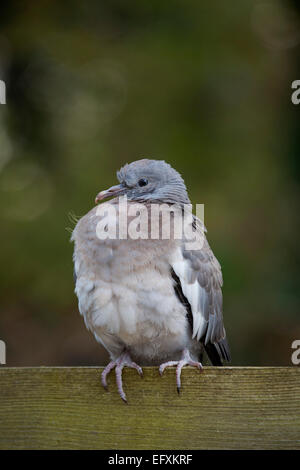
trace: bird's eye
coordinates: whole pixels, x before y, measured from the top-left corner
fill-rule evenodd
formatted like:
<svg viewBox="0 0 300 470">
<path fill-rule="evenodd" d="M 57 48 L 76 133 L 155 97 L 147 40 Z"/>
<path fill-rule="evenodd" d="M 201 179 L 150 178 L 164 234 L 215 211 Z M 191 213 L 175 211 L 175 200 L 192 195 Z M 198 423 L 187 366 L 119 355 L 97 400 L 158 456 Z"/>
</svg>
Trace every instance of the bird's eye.
<svg viewBox="0 0 300 470">
<path fill-rule="evenodd" d="M 148 184 L 148 180 L 145 178 L 143 178 L 139 180 L 138 183 L 138 184 L 140 187 L 145 186 Z"/>
</svg>

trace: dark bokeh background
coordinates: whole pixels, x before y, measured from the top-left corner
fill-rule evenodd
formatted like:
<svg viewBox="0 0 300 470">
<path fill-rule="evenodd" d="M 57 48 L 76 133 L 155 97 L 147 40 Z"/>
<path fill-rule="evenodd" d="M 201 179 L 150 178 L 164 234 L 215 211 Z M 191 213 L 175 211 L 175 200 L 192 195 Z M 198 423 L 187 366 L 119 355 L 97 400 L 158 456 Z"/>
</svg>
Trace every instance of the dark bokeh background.
<svg viewBox="0 0 300 470">
<path fill-rule="evenodd" d="M 83 365 L 102 364 L 106 359 L 104 352 L 87 331 L 77 309 L 72 277 L 72 246 L 69 241 L 73 223 L 68 214 L 82 215 L 92 207 L 96 193 L 116 182 L 115 171 L 124 164 L 144 156 L 164 159 L 181 172 L 188 186 L 193 203 L 205 203 L 205 219 L 210 243 L 223 268 L 224 280 L 224 312 L 234 365 L 290 365 L 291 341 L 300 338 L 299 299 L 299 203 L 300 106 L 291 103 L 291 82 L 300 78 L 300 10 L 298 1 L 232 1 L 162 0 L 58 1 L 8 2 L 0 6 L 0 76 L 7 84 L 7 104 L 0 106 L 1 313 L 0 320 L 0 338 L 7 343 L 7 365 Z"/>
</svg>

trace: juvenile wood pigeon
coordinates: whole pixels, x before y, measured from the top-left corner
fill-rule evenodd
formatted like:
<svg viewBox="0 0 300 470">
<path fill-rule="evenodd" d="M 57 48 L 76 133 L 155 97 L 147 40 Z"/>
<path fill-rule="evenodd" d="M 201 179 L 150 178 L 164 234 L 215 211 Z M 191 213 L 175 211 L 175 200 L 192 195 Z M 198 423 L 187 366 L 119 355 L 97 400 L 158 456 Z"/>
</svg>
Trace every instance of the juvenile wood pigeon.
<svg viewBox="0 0 300 470">
<path fill-rule="evenodd" d="M 159 237 L 153 239 L 150 235 L 150 223 L 140 230 L 140 238 L 127 236 L 105 237 L 99 236 L 99 221 L 104 220 L 103 213 L 106 209 L 106 224 L 115 224 L 119 229 L 120 217 L 125 214 L 121 202 L 126 197 L 127 204 L 125 216 L 129 221 L 134 219 L 129 213 L 132 205 L 138 203 L 147 208 L 156 205 L 183 207 L 190 203 L 185 184 L 179 173 L 164 161 L 143 159 L 125 165 L 117 174 L 119 184 L 99 193 L 96 198 L 96 203 L 110 197 L 114 199 L 96 206 L 78 221 L 72 235 L 74 243 L 74 272 L 80 312 L 83 316 L 87 327 L 110 354 L 111 360 L 102 373 L 102 385 L 107 389 L 107 375 L 115 367 L 116 380 L 120 396 L 126 402 L 122 381 L 122 371 L 125 366 L 133 368 L 142 376 L 142 365 L 159 365 L 160 375 L 168 366 L 176 366 L 176 380 L 178 393 L 181 386 L 181 370 L 186 364 L 202 370 L 202 356 L 204 350 L 213 365 L 220 366 L 231 359 L 223 323 L 222 306 L 222 277 L 221 268 L 206 239 L 204 224 L 196 217 L 192 215 L 192 224 L 197 233 L 202 236 L 202 245 L 197 249 L 187 249 L 183 237 L 177 239 L 171 229 L 169 238 L 161 237 L 163 224 L 161 214 L 159 220 Z"/>
</svg>

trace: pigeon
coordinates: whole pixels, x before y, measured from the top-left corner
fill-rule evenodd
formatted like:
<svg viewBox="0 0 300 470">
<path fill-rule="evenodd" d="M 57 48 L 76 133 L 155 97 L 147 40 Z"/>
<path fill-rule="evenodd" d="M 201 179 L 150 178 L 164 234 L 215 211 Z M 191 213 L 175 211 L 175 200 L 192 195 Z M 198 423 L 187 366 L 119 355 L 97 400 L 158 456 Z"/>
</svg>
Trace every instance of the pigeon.
<svg viewBox="0 0 300 470">
<path fill-rule="evenodd" d="M 124 367 L 134 368 L 142 377 L 142 366 L 158 366 L 161 376 L 167 367 L 176 366 L 177 392 L 181 391 L 181 372 L 183 367 L 188 365 L 202 371 L 203 352 L 206 353 L 212 365 L 221 366 L 231 358 L 223 321 L 222 306 L 222 277 L 221 268 L 206 239 L 206 229 L 202 221 L 191 212 L 190 224 L 202 243 L 189 247 L 183 229 L 177 237 L 174 228 L 166 231 L 168 236 L 162 236 L 170 220 L 176 221 L 186 206 L 192 207 L 184 181 L 180 174 L 165 161 L 144 158 L 123 166 L 117 173 L 119 184 L 97 194 L 94 207 L 78 221 L 72 233 L 75 288 L 79 309 L 87 327 L 94 335 L 96 340 L 108 351 L 111 360 L 101 373 L 102 386 L 107 389 L 107 376 L 114 368 L 118 391 L 123 401 L 128 403 L 123 385 L 122 372 Z M 136 206 L 145 208 L 149 212 L 142 225 L 140 217 L 138 237 L 129 235 L 129 226 L 136 221 L 132 210 Z M 150 222 L 153 207 L 162 208 L 158 216 Z M 168 221 L 163 215 L 173 207 L 177 208 Z M 121 219 L 127 223 L 127 227 L 121 234 Z M 150 236 L 156 226 L 156 236 Z"/>
</svg>

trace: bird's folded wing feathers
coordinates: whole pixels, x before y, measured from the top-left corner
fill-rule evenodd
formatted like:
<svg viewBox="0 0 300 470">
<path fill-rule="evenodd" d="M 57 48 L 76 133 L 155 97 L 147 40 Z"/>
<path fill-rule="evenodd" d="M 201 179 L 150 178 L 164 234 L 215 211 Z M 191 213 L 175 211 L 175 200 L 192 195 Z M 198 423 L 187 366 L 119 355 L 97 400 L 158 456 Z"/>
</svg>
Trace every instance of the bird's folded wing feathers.
<svg viewBox="0 0 300 470">
<path fill-rule="evenodd" d="M 193 250 L 187 250 L 183 242 L 178 257 L 172 264 L 172 268 L 180 282 L 182 291 L 190 305 L 192 314 L 193 338 L 200 340 L 206 345 L 210 343 L 214 344 L 223 359 L 229 360 L 229 350 L 226 339 L 226 335 L 223 323 L 222 306 L 222 286 L 223 282 L 220 264 L 215 257 L 207 241 L 204 233 L 205 229 L 201 221 L 195 218 L 194 223 L 196 230 L 201 231 L 203 243 L 201 249 Z"/>
</svg>

